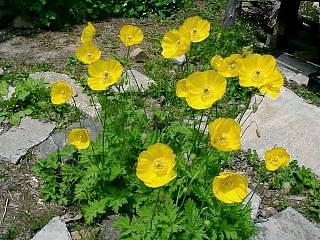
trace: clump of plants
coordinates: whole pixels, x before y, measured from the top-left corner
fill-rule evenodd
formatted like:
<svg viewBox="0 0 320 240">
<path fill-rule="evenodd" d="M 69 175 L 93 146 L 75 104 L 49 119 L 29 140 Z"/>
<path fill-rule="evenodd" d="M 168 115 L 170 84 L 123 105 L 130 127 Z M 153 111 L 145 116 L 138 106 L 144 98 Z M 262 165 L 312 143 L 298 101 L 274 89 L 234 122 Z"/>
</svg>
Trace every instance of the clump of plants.
<svg viewBox="0 0 320 240">
<path fill-rule="evenodd" d="M 308 215 L 317 221 L 319 221 L 320 217 L 320 196 L 319 192 L 320 186 L 320 182 L 315 174 L 312 170 L 303 166 L 299 166 L 297 160 L 291 161 L 288 165 L 288 167 L 279 169 L 276 174 L 268 171 L 264 164 L 259 160 L 256 153 L 248 152 L 247 154 L 247 158 L 249 162 L 256 170 L 264 182 L 268 183 L 271 189 L 278 189 L 284 191 L 284 193 L 293 195 L 298 194 L 305 194 L 307 202 L 307 207 L 306 211 Z"/>
<path fill-rule="evenodd" d="M 162 50 L 161 55 L 168 60 L 186 54 L 186 63 L 180 69 L 174 82 L 162 81 L 169 86 L 176 96 L 156 104 L 148 104 L 148 90 L 142 87 L 132 73 L 129 54 L 120 59 L 101 59 L 101 52 L 94 42 L 96 30 L 91 23 L 83 30 L 81 38 L 82 44 L 76 51 L 77 58 L 88 67 L 87 85 L 100 100 L 102 108 L 98 115 L 103 127 L 101 135 L 95 140 L 91 139 L 89 130 L 82 127 L 73 129 L 67 135 L 69 145 L 55 153 L 37 162 L 34 169 L 43 182 L 43 195 L 46 200 L 52 199 L 64 204 L 76 204 L 80 206 L 86 222 L 91 223 L 106 215 L 115 213 L 120 214 L 114 225 L 121 230 L 121 239 L 248 239 L 255 233 L 255 229 L 248 204 L 243 205 L 244 200 L 250 198 L 252 192 L 248 191 L 248 178 L 240 173 L 225 170 L 235 152 L 241 149 L 241 127 L 244 123 L 243 114 L 237 119 L 222 116 L 223 111 L 218 111 L 218 103 L 226 100 L 226 92 L 231 89 L 240 91 L 249 88 L 252 94 L 258 91 L 273 98 L 279 96 L 283 81 L 283 77 L 277 68 L 275 59 L 271 55 L 249 54 L 233 54 L 229 56 L 214 56 L 211 60 L 212 69 L 203 71 L 197 70 L 189 61 L 191 49 L 209 37 L 210 33 L 210 22 L 195 15 L 187 19 L 180 28 L 167 31 L 161 42 Z M 267 151 L 266 166 L 271 172 L 288 165 L 290 158 L 285 149 L 277 147 Z M 142 42 L 144 35 L 139 27 L 131 25 L 124 25 L 119 32 L 120 41 L 126 46 L 129 53 L 131 47 Z M 66 82 L 56 80 L 51 89 L 51 103 L 57 105 L 64 104 L 74 96 L 73 90 Z M 153 91 L 153 98 L 160 98 L 161 92 Z M 128 86 L 138 92 L 125 91 Z M 154 116 L 150 117 L 150 110 Z"/>
</svg>

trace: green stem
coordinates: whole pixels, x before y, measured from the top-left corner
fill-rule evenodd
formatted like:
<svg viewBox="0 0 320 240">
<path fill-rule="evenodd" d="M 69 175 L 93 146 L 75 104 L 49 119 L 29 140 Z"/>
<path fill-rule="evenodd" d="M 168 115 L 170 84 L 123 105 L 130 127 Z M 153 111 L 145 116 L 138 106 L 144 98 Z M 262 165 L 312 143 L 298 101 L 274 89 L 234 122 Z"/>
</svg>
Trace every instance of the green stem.
<svg viewBox="0 0 320 240">
<path fill-rule="evenodd" d="M 72 95 L 72 98 L 74 105 L 78 110 L 79 108 L 77 106 L 76 102 L 74 97 Z M 81 113 L 80 111 L 79 119 L 79 123 L 81 128 L 83 128 L 83 126 L 81 122 Z"/>
<path fill-rule="evenodd" d="M 102 144 L 102 149 L 103 161 L 105 157 L 105 133 L 106 127 L 107 111 L 107 89 L 105 92 L 105 99 L 104 114 L 103 129 Z"/>
<path fill-rule="evenodd" d="M 155 206 L 152 213 L 150 224 L 150 231 L 151 233 L 153 221 L 156 210 L 159 202 L 160 193 L 160 189 L 158 189 L 158 192 L 156 200 Z"/>
</svg>

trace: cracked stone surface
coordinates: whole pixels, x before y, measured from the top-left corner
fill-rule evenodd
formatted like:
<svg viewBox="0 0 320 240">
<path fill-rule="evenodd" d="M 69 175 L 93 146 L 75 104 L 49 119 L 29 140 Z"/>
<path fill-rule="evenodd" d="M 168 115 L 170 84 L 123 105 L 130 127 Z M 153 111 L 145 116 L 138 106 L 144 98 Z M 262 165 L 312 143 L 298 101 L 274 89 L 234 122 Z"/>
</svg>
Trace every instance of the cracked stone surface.
<svg viewBox="0 0 320 240">
<path fill-rule="evenodd" d="M 257 111 L 251 115 L 242 127 L 242 131 L 252 122 L 256 122 L 259 128 L 260 138 L 257 136 L 255 124 L 251 125 L 244 134 L 242 140 L 242 149 L 249 149 L 256 150 L 259 156 L 263 159 L 265 151 L 272 148 L 276 145 L 286 148 L 292 159 L 296 159 L 300 165 L 304 165 L 310 168 L 319 176 L 320 174 L 320 114 L 320 108 L 307 103 L 301 98 L 284 86 L 281 90 L 281 94 L 276 100 L 272 100 L 267 97 L 264 98 Z M 251 111 L 248 109 L 243 118 L 242 123 L 247 117 Z M 257 96 L 257 102 L 260 102 L 261 97 Z M 254 103 L 254 96 L 250 102 Z"/>
<path fill-rule="evenodd" d="M 59 149 L 63 148 L 67 142 L 66 137 L 67 139 L 67 133 L 73 128 L 79 128 L 80 126 L 79 122 L 76 122 L 67 128 L 67 131 L 63 131 L 55 133 L 52 135 L 38 146 L 35 152 L 35 155 L 39 158 L 43 158 L 50 154 L 55 152 Z M 94 140 L 102 130 L 102 125 L 100 121 L 99 120 L 95 120 L 91 118 L 86 118 L 81 121 L 82 128 L 83 127 L 89 129 L 91 136 L 91 140 Z"/>
<path fill-rule="evenodd" d="M 67 75 L 54 72 L 38 72 L 30 75 L 31 79 L 43 79 L 48 83 L 52 83 L 61 80 L 66 82 L 72 86 L 72 87 L 75 91 L 75 96 L 74 96 L 77 107 L 83 112 L 87 114 L 92 117 L 96 117 L 97 115 L 94 106 L 91 102 L 90 98 L 87 94 L 83 93 L 83 91 L 82 87 Z M 95 99 L 95 103 L 97 107 L 98 111 L 102 108 L 101 107 L 99 103 Z M 71 99 L 68 103 L 72 105 L 74 105 L 72 100 Z"/>
<path fill-rule="evenodd" d="M 69 233 L 65 223 L 62 221 L 61 221 L 60 217 L 55 217 L 39 232 L 30 240 L 71 240 L 71 237 Z"/>
<path fill-rule="evenodd" d="M 123 73 L 123 77 L 125 77 L 127 73 L 128 79 L 126 83 L 121 86 L 120 87 L 120 92 L 126 91 L 124 92 L 132 91 L 136 91 L 140 90 L 138 89 L 138 85 L 141 91 L 142 92 L 143 92 L 148 89 L 150 85 L 154 83 L 155 82 L 145 75 L 137 71 L 132 69 L 133 70 L 127 70 L 127 71 Z M 116 92 L 118 92 L 118 89 L 114 86 L 112 86 L 111 89 Z"/>
<path fill-rule="evenodd" d="M 277 214 L 271 217 L 265 222 L 257 224 L 258 230 L 258 234 L 251 240 L 312 240 L 316 240 L 320 239 L 320 229 L 313 224 L 309 221 L 303 216 L 294 209 L 290 207 Z"/>
<path fill-rule="evenodd" d="M 26 154 L 29 149 L 47 139 L 55 127 L 55 123 L 46 122 L 42 122 L 38 120 L 26 117 L 21 119 L 20 125 L 15 127 L 10 128 L 9 130 L 0 136 L 0 160 L 17 164 L 21 158 Z"/>
</svg>

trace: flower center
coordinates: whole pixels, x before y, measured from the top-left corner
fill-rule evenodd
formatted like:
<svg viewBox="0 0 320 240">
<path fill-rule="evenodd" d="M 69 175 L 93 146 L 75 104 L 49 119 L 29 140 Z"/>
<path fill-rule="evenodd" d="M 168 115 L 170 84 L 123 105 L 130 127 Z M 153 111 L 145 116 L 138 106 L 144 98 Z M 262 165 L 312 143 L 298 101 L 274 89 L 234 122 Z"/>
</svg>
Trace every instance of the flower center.
<svg viewBox="0 0 320 240">
<path fill-rule="evenodd" d="M 229 178 L 227 178 L 223 180 L 222 184 L 224 188 L 228 189 L 233 188 L 234 184 Z"/>
<path fill-rule="evenodd" d="M 153 164 L 154 171 L 156 174 L 156 175 L 160 176 L 164 176 L 167 172 L 167 164 L 165 159 L 159 158 L 161 159 L 156 159 Z"/>
<path fill-rule="evenodd" d="M 227 147 L 230 143 L 230 142 L 226 133 L 222 133 L 220 137 L 215 141 L 216 144 L 223 147 Z"/>
<path fill-rule="evenodd" d="M 133 37 L 130 35 L 127 37 L 128 42 L 129 41 L 131 41 Z"/>
<path fill-rule="evenodd" d="M 209 88 L 205 88 L 204 87 L 203 92 L 201 96 L 201 99 L 204 101 L 210 100 L 211 99 L 213 94 L 212 93 Z"/>
<path fill-rule="evenodd" d="M 192 32 L 193 35 L 197 34 L 197 30 L 198 29 L 194 28 L 193 27 Z"/>
<path fill-rule="evenodd" d="M 236 66 L 233 62 L 231 65 L 230 63 L 230 68 L 233 69 L 235 69 Z"/>
<path fill-rule="evenodd" d="M 275 156 L 274 156 L 270 159 L 270 163 L 274 166 L 278 166 L 279 164 L 279 157 Z"/>
<path fill-rule="evenodd" d="M 263 80 L 263 75 L 262 73 L 259 69 L 255 71 L 253 75 L 253 81 L 257 83 L 261 83 Z"/>
</svg>

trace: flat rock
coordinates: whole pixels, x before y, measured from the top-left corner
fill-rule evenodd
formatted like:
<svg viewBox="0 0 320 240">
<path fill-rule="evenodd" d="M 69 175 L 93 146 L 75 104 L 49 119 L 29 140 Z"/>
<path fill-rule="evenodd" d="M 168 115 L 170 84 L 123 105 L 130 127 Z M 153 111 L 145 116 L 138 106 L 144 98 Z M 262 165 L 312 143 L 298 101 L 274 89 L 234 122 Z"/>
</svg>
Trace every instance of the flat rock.
<svg viewBox="0 0 320 240">
<path fill-rule="evenodd" d="M 250 200 L 251 212 L 251 217 L 252 219 L 256 219 L 261 202 L 261 198 L 255 193 L 250 193 L 251 191 L 251 189 L 248 189 L 248 193 L 249 195 L 244 199 L 243 204 L 248 204 L 246 203 Z"/>
<path fill-rule="evenodd" d="M 92 117 L 96 117 L 97 115 L 96 111 L 92 103 L 90 98 L 87 94 L 83 93 L 83 91 L 82 87 L 67 75 L 54 72 L 38 72 L 30 75 L 31 78 L 36 79 L 43 79 L 48 83 L 52 83 L 61 80 L 66 82 L 72 86 L 72 87 L 75 91 L 75 96 L 74 96 L 77 107 L 83 112 L 87 114 Z M 95 99 L 95 103 L 98 111 L 101 109 L 101 105 Z M 74 105 L 72 100 L 71 99 L 68 103 L 72 105 Z"/>
<path fill-rule="evenodd" d="M 13 163 L 15 164 L 19 162 L 20 158 L 24 156 L 30 148 L 40 143 L 49 137 L 50 133 L 52 132 L 55 127 L 55 123 L 45 122 L 40 122 L 39 120 L 28 118 L 30 117 L 22 118 L 19 126 L 10 128 L 9 130 L 0 136 L 0 160 Z"/>
<path fill-rule="evenodd" d="M 121 86 L 118 85 L 119 88 L 120 86 L 120 92 L 126 91 L 124 92 L 133 91 L 139 91 L 139 88 L 141 92 L 142 92 L 146 91 L 149 87 L 150 85 L 154 83 L 154 81 L 149 78 L 145 75 L 137 71 L 132 69 L 133 70 L 126 70 L 128 71 L 124 72 L 123 77 L 128 78 L 124 81 L 126 82 Z M 118 92 L 118 90 L 114 85 L 111 89 L 116 92 Z"/>
<path fill-rule="evenodd" d="M 173 62 L 179 65 L 183 65 L 186 61 L 186 56 L 184 55 L 183 55 L 173 58 L 172 59 Z"/>
<path fill-rule="evenodd" d="M 62 221 L 61 221 L 60 217 L 55 217 L 39 232 L 31 239 L 34 240 L 72 240 L 65 223 Z"/>
<path fill-rule="evenodd" d="M 119 230 L 113 227 L 113 224 L 116 219 L 117 216 L 115 215 L 110 215 L 112 216 L 108 216 L 108 218 L 102 221 L 102 225 L 98 240 L 116 240 L 120 239 L 120 235 Z"/>
<path fill-rule="evenodd" d="M 284 67 L 294 71 L 298 73 L 302 73 L 303 75 L 307 76 L 311 73 L 315 72 L 319 70 L 320 66 L 317 65 L 309 62 L 307 62 L 290 54 L 286 53 L 283 53 L 277 58 L 277 62 L 278 66 Z"/>
<path fill-rule="evenodd" d="M 292 159 L 296 159 L 300 164 L 310 168 L 318 175 L 320 175 L 320 126 L 320 108 L 307 103 L 301 98 L 287 88 L 283 87 L 280 95 L 276 100 L 272 100 L 267 97 L 264 98 L 257 111 L 251 115 L 242 127 L 243 131 L 251 122 L 256 122 L 259 128 L 260 138 L 257 136 L 255 124 L 251 125 L 244 134 L 242 140 L 242 149 L 249 149 L 256 150 L 259 156 L 263 159 L 265 151 L 272 148 L 276 145 L 286 148 Z M 252 110 L 247 110 L 242 120 L 243 123 Z M 261 97 L 257 95 L 257 102 L 260 102 Z M 250 104 L 252 104 L 255 98 L 253 97 Z"/>
<path fill-rule="evenodd" d="M 286 67 L 282 66 L 279 63 L 278 66 L 287 81 L 292 81 L 299 85 L 299 86 L 303 85 L 307 86 L 309 81 L 309 77 L 301 73 L 290 69 Z"/>
<path fill-rule="evenodd" d="M 55 152 L 59 149 L 61 149 L 66 145 L 67 141 L 67 134 L 72 128 L 76 128 L 83 127 L 89 129 L 91 136 L 91 140 L 94 140 L 102 130 L 102 125 L 100 121 L 99 120 L 95 120 L 89 117 L 81 120 L 81 126 L 80 126 L 79 122 L 74 123 L 66 129 L 68 130 L 66 131 L 56 132 L 43 142 L 37 146 L 37 150 L 35 151 L 35 155 L 39 158 L 43 158 L 50 154 Z"/>
<path fill-rule="evenodd" d="M 316 240 L 320 239 L 320 229 L 318 228 L 299 213 L 289 206 L 288 208 L 270 218 L 265 222 L 257 224 L 258 230 L 258 235 L 253 238 L 253 240 L 312 240 Z"/>
<path fill-rule="evenodd" d="M 149 59 L 149 58 L 145 52 L 140 48 L 135 48 L 134 50 L 130 52 L 130 58 L 134 59 L 137 62 L 144 62 Z"/>
</svg>

